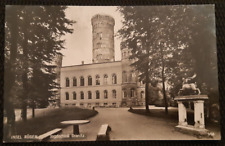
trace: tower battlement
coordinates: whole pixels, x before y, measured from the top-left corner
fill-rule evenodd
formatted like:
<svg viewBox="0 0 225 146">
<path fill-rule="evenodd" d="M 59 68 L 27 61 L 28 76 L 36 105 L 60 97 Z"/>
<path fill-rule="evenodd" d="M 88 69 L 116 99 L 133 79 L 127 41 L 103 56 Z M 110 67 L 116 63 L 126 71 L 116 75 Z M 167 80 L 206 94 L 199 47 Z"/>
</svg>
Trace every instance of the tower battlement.
<svg viewBox="0 0 225 146">
<path fill-rule="evenodd" d="M 92 27 L 93 26 L 94 26 L 99 23 L 108 23 L 106 24 L 110 25 L 114 26 L 115 25 L 115 21 L 114 18 L 108 15 L 103 15 L 97 14 L 95 15 L 91 18 Z"/>
</svg>

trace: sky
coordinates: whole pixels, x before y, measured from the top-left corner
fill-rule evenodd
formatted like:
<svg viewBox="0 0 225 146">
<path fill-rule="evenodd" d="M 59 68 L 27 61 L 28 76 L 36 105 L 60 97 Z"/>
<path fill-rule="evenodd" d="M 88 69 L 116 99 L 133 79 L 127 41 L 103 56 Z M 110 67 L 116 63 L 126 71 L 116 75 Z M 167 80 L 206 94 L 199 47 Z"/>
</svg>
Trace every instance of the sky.
<svg viewBox="0 0 225 146">
<path fill-rule="evenodd" d="M 119 11 L 116 11 L 117 7 L 113 6 L 69 6 L 67 10 L 66 11 L 66 17 L 69 19 L 76 21 L 76 22 L 72 27 L 75 31 L 71 34 L 66 34 L 65 38 L 65 48 L 67 48 L 62 51 L 63 57 L 62 66 L 66 66 L 77 65 L 81 64 L 83 60 L 85 64 L 92 63 L 92 29 L 91 20 L 92 16 L 96 15 L 97 14 L 104 14 L 112 16 L 115 19 L 114 34 L 122 27 L 122 22 L 121 24 L 122 17 Z M 121 40 L 117 37 L 114 38 L 115 52 L 115 60 L 121 60 L 121 56 L 120 45 Z"/>
</svg>

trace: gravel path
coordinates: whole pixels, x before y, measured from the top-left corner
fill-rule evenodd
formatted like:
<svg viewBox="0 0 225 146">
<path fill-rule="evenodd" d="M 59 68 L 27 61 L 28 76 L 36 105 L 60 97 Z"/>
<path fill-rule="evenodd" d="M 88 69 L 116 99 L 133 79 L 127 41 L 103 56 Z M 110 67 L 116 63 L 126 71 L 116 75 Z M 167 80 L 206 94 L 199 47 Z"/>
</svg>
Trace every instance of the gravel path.
<svg viewBox="0 0 225 146">
<path fill-rule="evenodd" d="M 108 123 L 112 129 L 110 133 L 110 139 L 113 140 L 206 140 L 204 139 L 214 140 L 211 138 L 205 138 L 199 139 L 194 136 L 181 133 L 175 130 L 174 127 L 178 124 L 171 121 L 167 121 L 167 120 L 162 118 L 148 117 L 141 115 L 139 115 L 128 112 L 128 108 L 95 108 L 100 113 L 94 117 L 90 118 L 91 123 L 80 126 L 80 132 L 88 137 L 81 139 L 63 139 L 63 141 L 95 141 L 98 132 L 102 124 Z M 72 134 L 72 126 L 69 126 L 63 130 L 62 134 Z M 220 139 L 219 131 L 213 139 Z M 62 141 L 62 139 L 54 139 L 54 141 Z"/>
</svg>

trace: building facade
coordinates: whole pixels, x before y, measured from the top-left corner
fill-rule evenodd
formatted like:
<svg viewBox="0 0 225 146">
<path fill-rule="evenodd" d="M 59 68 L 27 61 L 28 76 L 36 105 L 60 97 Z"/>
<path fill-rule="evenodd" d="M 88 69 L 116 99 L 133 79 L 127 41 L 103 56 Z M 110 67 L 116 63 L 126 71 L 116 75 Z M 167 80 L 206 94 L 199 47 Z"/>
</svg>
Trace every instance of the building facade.
<svg viewBox="0 0 225 146">
<path fill-rule="evenodd" d="M 85 64 L 63 67 L 61 67 L 60 76 L 60 106 L 77 106 L 86 107 L 107 106 L 118 107 L 123 106 L 144 105 L 145 101 L 144 92 L 144 85 L 138 82 L 138 72 L 132 67 L 129 65 L 133 62 L 128 58 L 131 54 L 131 50 L 121 45 L 121 53 L 122 57 L 121 61 L 115 61 L 114 42 L 114 30 L 115 20 L 111 16 L 103 15 L 97 15 L 93 16 L 91 20 L 92 24 L 92 32 L 93 36 L 92 41 L 93 45 L 92 54 L 93 58 L 92 60 L 92 64 Z"/>
</svg>

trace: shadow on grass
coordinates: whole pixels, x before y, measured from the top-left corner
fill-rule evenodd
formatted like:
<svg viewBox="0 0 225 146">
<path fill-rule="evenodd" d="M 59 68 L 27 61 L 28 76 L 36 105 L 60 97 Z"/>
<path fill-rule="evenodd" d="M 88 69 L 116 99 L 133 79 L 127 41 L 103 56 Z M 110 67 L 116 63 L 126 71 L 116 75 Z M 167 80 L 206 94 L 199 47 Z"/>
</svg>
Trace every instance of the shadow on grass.
<svg viewBox="0 0 225 146">
<path fill-rule="evenodd" d="M 48 113 L 43 116 L 30 119 L 29 119 L 26 121 L 20 121 L 16 122 L 15 127 L 16 132 L 14 133 L 17 135 L 22 135 L 22 136 L 27 134 L 34 135 L 39 135 L 54 129 L 57 128 L 63 128 L 67 126 L 60 123 L 61 122 L 67 120 L 82 120 L 87 119 L 96 115 L 98 112 L 94 110 L 77 108 L 58 108 Z"/>
</svg>

